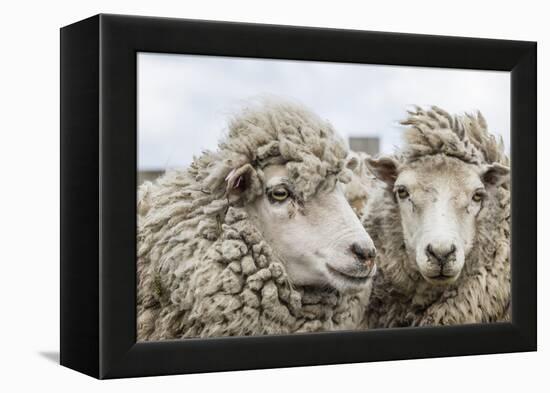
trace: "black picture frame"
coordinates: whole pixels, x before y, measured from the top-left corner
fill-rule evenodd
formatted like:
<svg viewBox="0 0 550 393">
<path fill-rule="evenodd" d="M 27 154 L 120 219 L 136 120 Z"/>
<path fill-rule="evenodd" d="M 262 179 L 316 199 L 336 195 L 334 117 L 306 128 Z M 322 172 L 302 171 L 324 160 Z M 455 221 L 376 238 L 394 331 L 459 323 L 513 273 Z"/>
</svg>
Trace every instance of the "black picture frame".
<svg viewBox="0 0 550 393">
<path fill-rule="evenodd" d="M 97 378 L 107 378 L 328 364 L 525 351 L 537 349 L 536 282 L 536 126 L 536 42 L 402 34 L 113 15 L 101 15 L 61 28 L 61 364 Z M 140 51 L 228 56 L 510 71 L 511 75 L 512 255 L 512 322 L 441 327 L 409 328 L 254 337 L 236 337 L 136 343 L 136 53 Z"/>
</svg>

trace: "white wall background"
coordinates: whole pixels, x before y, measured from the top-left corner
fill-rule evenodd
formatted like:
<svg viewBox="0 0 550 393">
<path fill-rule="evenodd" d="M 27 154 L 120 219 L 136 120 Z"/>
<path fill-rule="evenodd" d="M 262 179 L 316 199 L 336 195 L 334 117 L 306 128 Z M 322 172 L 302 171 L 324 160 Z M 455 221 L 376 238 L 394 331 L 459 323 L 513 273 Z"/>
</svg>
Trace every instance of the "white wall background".
<svg viewBox="0 0 550 393">
<path fill-rule="evenodd" d="M 140 170 L 153 170 L 186 166 L 205 149 L 215 150 L 230 115 L 237 113 L 247 100 L 264 96 L 274 96 L 299 102 L 331 122 L 339 134 L 347 140 L 351 136 L 378 136 L 381 141 L 381 153 L 391 153 L 401 144 L 403 128 L 397 123 L 406 117 L 405 110 L 413 104 L 424 106 L 437 105 L 452 113 L 481 111 L 487 119 L 491 132 L 502 137 L 508 148 L 510 136 L 510 73 L 506 72 L 348 64 L 340 63 L 182 55 L 151 53 L 139 53 L 138 58 L 138 165 Z"/>
<path fill-rule="evenodd" d="M 300 2 L 283 0 L 268 2 L 239 0 L 190 2 L 157 0 L 35 1 L 23 1 L 2 3 L 0 95 L 2 101 L 0 158 L 3 174 L 0 189 L 0 224 L 1 264 L 0 300 L 2 307 L 0 330 L 0 391 L 7 392 L 60 391 L 75 392 L 253 392 L 478 392 L 549 392 L 549 311 L 548 269 L 544 266 L 550 258 L 550 250 L 546 245 L 550 232 L 545 222 L 550 221 L 550 208 L 546 202 L 550 187 L 546 174 L 550 169 L 550 155 L 543 152 L 550 147 L 550 134 L 544 131 L 549 112 L 543 97 L 550 92 L 549 80 L 543 73 L 550 61 L 546 46 L 550 41 L 550 30 L 545 2 L 531 0 L 490 2 L 463 0 L 456 2 L 398 0 L 369 2 L 362 1 Z M 52 361 L 58 348 L 59 308 L 59 38 L 58 27 L 103 12 L 376 30 L 531 40 L 539 40 L 539 189 L 539 303 L 539 352 L 514 354 L 271 370 L 111 381 L 99 382 L 57 365 Z"/>
</svg>

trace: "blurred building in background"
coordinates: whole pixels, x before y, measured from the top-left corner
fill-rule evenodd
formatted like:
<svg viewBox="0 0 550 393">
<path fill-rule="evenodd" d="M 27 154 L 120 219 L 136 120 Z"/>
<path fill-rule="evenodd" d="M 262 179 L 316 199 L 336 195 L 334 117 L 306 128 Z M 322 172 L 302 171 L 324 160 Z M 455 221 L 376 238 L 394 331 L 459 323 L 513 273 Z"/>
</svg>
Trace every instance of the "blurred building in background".
<svg viewBox="0 0 550 393">
<path fill-rule="evenodd" d="M 349 137 L 349 146 L 351 150 L 359 152 L 364 152 L 372 156 L 377 155 L 380 151 L 380 141 L 379 137 Z"/>
</svg>

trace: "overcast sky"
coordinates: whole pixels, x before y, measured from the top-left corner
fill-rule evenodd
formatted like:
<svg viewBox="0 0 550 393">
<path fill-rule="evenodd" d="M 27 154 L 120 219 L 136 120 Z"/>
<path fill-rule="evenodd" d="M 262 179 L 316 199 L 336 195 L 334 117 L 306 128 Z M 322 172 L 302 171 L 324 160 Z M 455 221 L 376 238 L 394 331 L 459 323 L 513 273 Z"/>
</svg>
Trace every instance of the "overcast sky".
<svg viewBox="0 0 550 393">
<path fill-rule="evenodd" d="M 413 104 L 422 106 L 437 105 L 452 113 L 480 110 L 487 119 L 491 132 L 502 136 L 509 151 L 510 119 L 510 74 L 506 72 L 348 64 L 321 62 L 251 59 L 227 57 L 148 53 L 138 53 L 138 169 L 161 169 L 186 166 L 205 149 L 214 149 L 225 128 L 228 117 L 238 111 L 247 100 L 267 95 L 291 99 L 305 105 L 330 122 L 342 136 L 378 136 L 381 140 L 381 152 L 392 152 L 400 145 L 403 128 L 397 123 L 406 116 L 406 109 Z"/>
</svg>

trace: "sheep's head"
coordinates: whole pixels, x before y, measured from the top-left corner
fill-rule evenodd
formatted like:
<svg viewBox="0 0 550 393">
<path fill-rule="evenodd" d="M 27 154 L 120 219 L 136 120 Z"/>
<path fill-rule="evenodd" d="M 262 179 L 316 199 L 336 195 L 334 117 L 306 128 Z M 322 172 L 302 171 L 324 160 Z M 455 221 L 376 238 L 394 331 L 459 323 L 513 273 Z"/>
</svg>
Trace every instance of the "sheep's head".
<svg viewBox="0 0 550 393">
<path fill-rule="evenodd" d="M 296 285 L 330 287 L 342 292 L 364 289 L 375 272 L 374 260 L 375 250 L 373 243 L 345 198 L 340 182 L 349 180 L 349 170 L 344 167 L 347 150 L 330 125 L 300 108 L 282 105 L 246 114 L 244 118 L 239 118 L 230 129 L 230 138 L 225 145 L 235 154 L 222 165 L 230 170 L 226 178 L 227 196 L 231 203 L 242 205 L 271 248 L 275 257 L 284 265 L 290 281 Z"/>
<path fill-rule="evenodd" d="M 341 185 L 337 182 L 332 182 L 330 187 L 324 187 L 311 197 L 306 199 L 301 196 L 285 165 L 270 165 L 261 171 L 262 194 L 249 203 L 245 204 L 248 215 L 270 246 L 276 259 L 284 264 L 290 281 L 295 285 L 314 286 L 328 286 L 343 292 L 363 289 L 375 272 L 374 258 L 375 250 L 373 243 L 345 198 Z M 241 175 L 236 179 L 229 177 L 229 181 L 233 186 L 252 183 Z"/>
<path fill-rule="evenodd" d="M 480 211 L 495 198 L 495 189 L 508 180 L 509 168 L 497 163 L 487 164 L 483 162 L 482 152 L 469 139 L 471 129 L 435 107 L 431 112 L 416 111 L 404 124 L 413 125 L 406 136 L 409 143 L 401 159 L 386 157 L 368 161 L 373 173 L 386 183 L 398 207 L 405 245 L 409 260 L 422 277 L 431 284 L 442 285 L 452 283 L 458 278 L 474 244 L 476 232 L 476 224 Z"/>
</svg>

